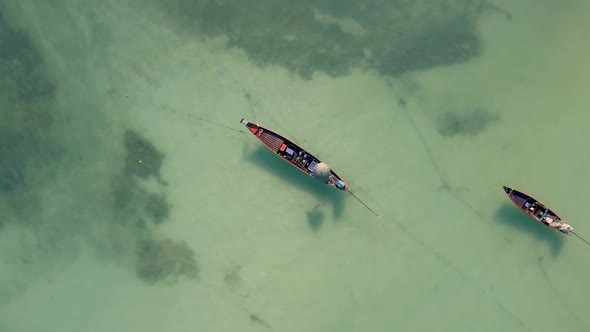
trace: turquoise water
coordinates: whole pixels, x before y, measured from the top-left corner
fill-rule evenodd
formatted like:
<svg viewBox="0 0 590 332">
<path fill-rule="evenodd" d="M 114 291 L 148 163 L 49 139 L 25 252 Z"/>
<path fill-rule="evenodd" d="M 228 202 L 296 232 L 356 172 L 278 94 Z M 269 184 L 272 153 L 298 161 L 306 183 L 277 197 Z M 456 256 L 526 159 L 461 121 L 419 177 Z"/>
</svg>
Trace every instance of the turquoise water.
<svg viewBox="0 0 590 332">
<path fill-rule="evenodd" d="M 345 6 L 340 2 L 275 1 L 244 4 L 238 1 L 104 1 L 94 4 L 63 0 L 45 4 L 3 0 L 0 9 L 0 331 L 555 331 L 587 331 L 590 321 L 585 314 L 590 247 L 582 242 L 533 223 L 512 204 L 502 190 L 503 184 L 527 192 L 548 205 L 575 227 L 577 234 L 590 239 L 584 208 L 590 158 L 584 151 L 588 137 L 586 123 L 590 5 L 583 1 L 447 1 L 444 6 L 412 1 L 367 1 Z M 379 214 L 377 218 L 352 196 L 320 184 L 277 158 L 239 124 L 241 117 L 258 123 L 291 139 L 313 152 L 349 182 L 352 192 Z"/>
</svg>

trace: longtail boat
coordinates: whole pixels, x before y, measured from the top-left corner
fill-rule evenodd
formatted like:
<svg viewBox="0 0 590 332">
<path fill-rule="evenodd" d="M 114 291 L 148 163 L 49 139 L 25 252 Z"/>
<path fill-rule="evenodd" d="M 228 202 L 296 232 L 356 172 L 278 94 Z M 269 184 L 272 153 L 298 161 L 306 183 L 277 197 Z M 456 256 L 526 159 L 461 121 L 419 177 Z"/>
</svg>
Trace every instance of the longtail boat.
<svg viewBox="0 0 590 332">
<path fill-rule="evenodd" d="M 262 143 L 274 153 L 290 164 L 309 176 L 314 178 L 330 186 L 344 191 L 348 190 L 349 186 L 341 177 L 318 158 L 309 152 L 288 139 L 272 131 L 257 124 L 252 123 L 244 119 L 239 122 L 246 126 L 255 137 L 259 139 Z"/>
<path fill-rule="evenodd" d="M 513 202 L 518 207 L 529 216 L 538 222 L 553 229 L 569 235 L 574 231 L 573 227 L 563 221 L 557 214 L 534 198 L 522 192 L 503 185 L 504 191 Z"/>
</svg>

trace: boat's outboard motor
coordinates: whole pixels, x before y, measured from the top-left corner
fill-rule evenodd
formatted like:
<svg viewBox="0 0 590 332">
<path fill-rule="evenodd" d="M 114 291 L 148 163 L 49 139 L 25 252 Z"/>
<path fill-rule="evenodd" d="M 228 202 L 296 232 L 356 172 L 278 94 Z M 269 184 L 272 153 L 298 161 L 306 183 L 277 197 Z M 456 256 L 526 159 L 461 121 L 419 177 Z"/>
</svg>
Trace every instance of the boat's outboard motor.
<svg viewBox="0 0 590 332">
<path fill-rule="evenodd" d="M 336 183 L 336 187 L 339 189 L 344 190 L 346 189 L 346 183 L 344 181 L 338 180 Z"/>
</svg>

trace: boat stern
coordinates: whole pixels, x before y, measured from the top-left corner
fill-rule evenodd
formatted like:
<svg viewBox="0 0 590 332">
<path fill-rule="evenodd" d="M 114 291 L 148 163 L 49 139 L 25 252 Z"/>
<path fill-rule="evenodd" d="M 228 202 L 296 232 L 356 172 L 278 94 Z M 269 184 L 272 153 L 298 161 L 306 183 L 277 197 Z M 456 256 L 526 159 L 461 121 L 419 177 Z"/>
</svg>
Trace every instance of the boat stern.
<svg viewBox="0 0 590 332">
<path fill-rule="evenodd" d="M 563 223 L 563 224 L 559 226 L 559 231 L 563 233 L 568 234 L 568 235 L 574 231 L 573 227 L 570 225 L 564 222 Z"/>
<path fill-rule="evenodd" d="M 349 186 L 345 181 L 339 180 L 335 182 L 335 187 L 341 190 L 346 191 L 348 190 Z"/>
</svg>

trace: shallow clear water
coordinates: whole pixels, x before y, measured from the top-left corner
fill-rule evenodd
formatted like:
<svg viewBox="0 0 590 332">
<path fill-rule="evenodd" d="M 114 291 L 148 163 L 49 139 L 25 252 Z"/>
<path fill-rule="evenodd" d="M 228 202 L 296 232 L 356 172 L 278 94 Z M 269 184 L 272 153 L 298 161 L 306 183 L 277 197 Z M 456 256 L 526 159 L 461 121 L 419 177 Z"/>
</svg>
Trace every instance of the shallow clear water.
<svg viewBox="0 0 590 332">
<path fill-rule="evenodd" d="M 511 203 L 502 190 L 503 184 L 526 192 L 546 203 L 585 237 L 590 237 L 584 209 L 590 160 L 585 152 L 587 111 L 589 5 L 583 1 L 447 1 L 443 6 L 413 1 L 322 2 L 284 1 L 268 2 L 161 0 L 102 1 L 95 4 L 61 0 L 46 4 L 3 0 L 0 9 L 0 331 L 500 331 L 587 331 L 590 321 L 585 314 L 589 253 L 588 245 L 532 222 Z M 351 191 L 381 217 L 377 218 L 352 196 L 310 179 L 265 149 L 239 122 L 242 117 L 285 135 L 321 158 L 349 183 Z"/>
</svg>

